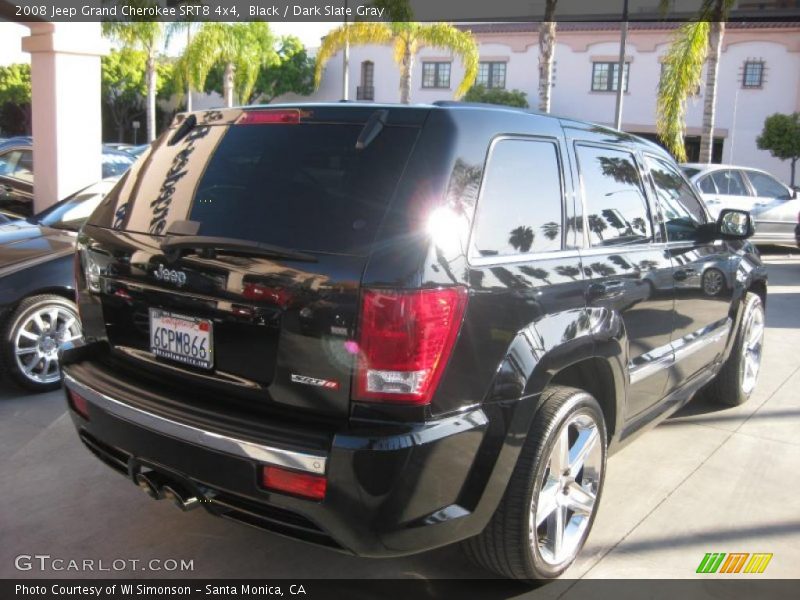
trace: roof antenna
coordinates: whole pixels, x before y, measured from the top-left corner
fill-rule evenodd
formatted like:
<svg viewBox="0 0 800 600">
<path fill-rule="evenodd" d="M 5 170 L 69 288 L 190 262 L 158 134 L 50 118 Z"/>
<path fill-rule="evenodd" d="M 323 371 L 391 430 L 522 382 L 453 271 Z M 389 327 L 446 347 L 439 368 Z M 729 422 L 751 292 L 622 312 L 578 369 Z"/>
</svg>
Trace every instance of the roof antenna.
<svg viewBox="0 0 800 600">
<path fill-rule="evenodd" d="M 173 136 L 169 139 L 168 145 L 170 146 L 174 145 L 186 136 L 197 124 L 197 119 L 195 114 L 190 114 L 181 124 L 177 129 Z"/>
</svg>

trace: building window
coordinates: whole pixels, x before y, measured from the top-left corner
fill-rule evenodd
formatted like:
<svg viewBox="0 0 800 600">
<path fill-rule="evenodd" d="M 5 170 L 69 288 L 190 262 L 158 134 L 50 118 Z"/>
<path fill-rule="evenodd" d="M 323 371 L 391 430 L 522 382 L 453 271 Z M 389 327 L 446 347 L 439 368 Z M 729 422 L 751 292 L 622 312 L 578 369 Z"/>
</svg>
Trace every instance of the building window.
<svg viewBox="0 0 800 600">
<path fill-rule="evenodd" d="M 617 73 L 618 63 L 614 62 L 594 62 L 592 74 L 592 91 L 608 92 L 617 91 Z M 623 89 L 626 93 L 628 90 L 629 70 L 630 64 L 626 61 L 623 71 Z"/>
<path fill-rule="evenodd" d="M 357 100 L 374 100 L 374 63 L 371 61 L 363 61 L 361 64 L 361 79 L 360 84 L 357 88 Z"/>
<path fill-rule="evenodd" d="M 764 62 L 760 61 L 748 61 L 744 63 L 742 86 L 744 88 L 761 88 L 763 84 L 764 66 Z"/>
<path fill-rule="evenodd" d="M 476 83 L 485 87 L 493 89 L 501 89 L 506 87 L 506 72 L 507 66 L 505 62 L 480 62 L 477 76 Z"/>
<path fill-rule="evenodd" d="M 422 77 L 422 88 L 444 88 L 446 89 L 450 87 L 450 80 L 451 64 L 448 62 L 423 62 Z"/>
</svg>

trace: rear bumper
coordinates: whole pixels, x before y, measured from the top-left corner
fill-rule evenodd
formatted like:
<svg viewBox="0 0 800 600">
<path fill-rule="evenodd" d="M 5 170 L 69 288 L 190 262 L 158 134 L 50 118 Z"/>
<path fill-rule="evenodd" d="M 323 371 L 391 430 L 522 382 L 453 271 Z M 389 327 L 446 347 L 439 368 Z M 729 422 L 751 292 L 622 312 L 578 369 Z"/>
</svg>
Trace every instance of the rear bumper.
<svg viewBox="0 0 800 600">
<path fill-rule="evenodd" d="M 196 496 L 208 512 L 287 536 L 363 556 L 392 556 L 410 554 L 448 544 L 478 534 L 488 521 L 504 491 L 531 416 L 533 399 L 517 402 L 510 406 L 490 406 L 422 424 L 352 426 L 332 433 L 327 447 L 294 445 L 262 435 L 235 435 L 189 424 L 178 415 L 143 409 L 102 377 L 92 378 L 92 366 L 82 363 L 64 366 L 64 384 L 89 400 L 89 421 L 71 410 L 72 419 L 84 444 L 105 463 L 134 481 L 139 473 L 150 471 Z M 259 468 L 268 463 L 328 477 L 326 499 L 316 502 L 266 490 L 259 486 Z"/>
</svg>

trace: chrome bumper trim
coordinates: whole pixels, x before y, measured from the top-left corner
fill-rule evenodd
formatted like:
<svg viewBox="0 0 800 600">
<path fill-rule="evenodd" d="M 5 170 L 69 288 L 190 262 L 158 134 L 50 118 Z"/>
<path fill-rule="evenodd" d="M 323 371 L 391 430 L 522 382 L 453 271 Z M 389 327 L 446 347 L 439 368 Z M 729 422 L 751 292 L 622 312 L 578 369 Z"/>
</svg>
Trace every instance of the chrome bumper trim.
<svg viewBox="0 0 800 600">
<path fill-rule="evenodd" d="M 326 471 L 327 456 L 289 450 L 255 443 L 208 431 L 178 422 L 129 405 L 88 387 L 64 372 L 64 383 L 67 388 L 73 389 L 91 403 L 114 416 L 153 431 L 213 450 L 247 459 L 320 475 L 324 475 Z"/>
</svg>

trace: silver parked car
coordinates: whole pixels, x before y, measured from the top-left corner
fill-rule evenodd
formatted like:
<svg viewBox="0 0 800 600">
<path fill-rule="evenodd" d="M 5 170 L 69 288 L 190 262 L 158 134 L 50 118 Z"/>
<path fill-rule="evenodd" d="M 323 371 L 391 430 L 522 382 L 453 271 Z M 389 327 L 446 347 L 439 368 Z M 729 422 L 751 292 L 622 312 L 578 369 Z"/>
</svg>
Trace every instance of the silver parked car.
<svg viewBox="0 0 800 600">
<path fill-rule="evenodd" d="M 754 243 L 765 244 L 795 243 L 795 228 L 800 210 L 800 202 L 797 191 L 790 188 L 765 171 L 753 168 L 729 165 L 688 163 L 681 166 L 686 176 L 698 189 L 711 215 L 715 218 L 724 207 L 750 211 L 755 223 L 755 235 L 751 238 Z"/>
</svg>

